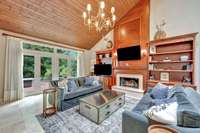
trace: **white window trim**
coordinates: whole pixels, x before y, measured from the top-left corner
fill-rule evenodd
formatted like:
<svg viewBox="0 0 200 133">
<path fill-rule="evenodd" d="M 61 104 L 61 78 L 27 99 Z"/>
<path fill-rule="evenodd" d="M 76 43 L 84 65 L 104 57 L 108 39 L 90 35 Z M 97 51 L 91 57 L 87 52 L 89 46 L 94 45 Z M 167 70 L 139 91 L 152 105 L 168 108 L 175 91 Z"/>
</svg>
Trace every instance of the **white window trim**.
<svg viewBox="0 0 200 133">
<path fill-rule="evenodd" d="M 35 62 L 34 71 L 34 78 L 39 78 L 42 76 L 40 75 L 41 69 L 40 71 L 41 67 L 41 57 L 50 57 L 52 60 L 52 80 L 58 80 L 60 78 L 59 75 L 59 61 L 60 57 L 62 59 L 67 59 L 69 63 L 68 65 L 70 65 L 71 60 L 77 60 L 77 76 L 79 75 L 78 68 L 79 68 L 78 64 L 79 60 L 78 59 L 79 56 L 77 56 L 77 58 L 71 58 L 70 56 L 62 54 L 57 53 L 57 49 L 62 49 L 72 51 L 74 51 L 76 50 L 72 50 L 60 47 L 52 46 L 44 44 L 36 43 L 38 42 L 27 41 L 23 41 L 20 43 L 24 44 L 22 43 L 29 43 L 35 45 L 44 46 L 50 48 L 54 48 L 54 49 L 53 53 L 48 52 L 44 52 L 33 50 L 23 49 L 23 55 L 34 56 L 34 64 Z M 77 52 L 78 52 L 79 54 L 83 52 L 80 51 L 76 51 Z"/>
</svg>

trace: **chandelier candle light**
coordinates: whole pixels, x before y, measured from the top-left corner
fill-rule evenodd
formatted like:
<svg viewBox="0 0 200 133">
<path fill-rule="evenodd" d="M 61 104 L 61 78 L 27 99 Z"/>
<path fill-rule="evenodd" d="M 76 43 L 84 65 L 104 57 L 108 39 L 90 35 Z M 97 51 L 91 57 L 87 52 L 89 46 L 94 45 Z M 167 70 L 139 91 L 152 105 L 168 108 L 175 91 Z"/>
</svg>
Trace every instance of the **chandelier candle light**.
<svg viewBox="0 0 200 133">
<path fill-rule="evenodd" d="M 99 3 L 99 7 L 98 12 L 96 16 L 92 16 L 91 14 L 92 8 L 91 4 L 87 4 L 86 9 L 87 10 L 83 12 L 84 24 L 88 26 L 89 27 L 89 31 L 92 27 L 95 27 L 97 32 L 101 32 L 103 29 L 108 30 L 109 28 L 113 28 L 116 20 L 115 9 L 114 7 L 111 7 L 110 14 L 111 12 L 110 16 L 107 17 L 104 10 L 105 8 L 105 3 L 104 1 L 100 1 Z"/>
</svg>

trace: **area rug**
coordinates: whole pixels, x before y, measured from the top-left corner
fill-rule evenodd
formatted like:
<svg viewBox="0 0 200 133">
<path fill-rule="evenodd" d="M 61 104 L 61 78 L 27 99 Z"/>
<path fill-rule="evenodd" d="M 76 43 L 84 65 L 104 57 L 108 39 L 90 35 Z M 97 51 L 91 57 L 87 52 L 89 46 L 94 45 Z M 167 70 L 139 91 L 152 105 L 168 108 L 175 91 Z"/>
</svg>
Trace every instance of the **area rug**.
<svg viewBox="0 0 200 133">
<path fill-rule="evenodd" d="M 62 112 L 58 112 L 58 113 L 52 116 L 45 118 L 44 118 L 42 114 L 36 116 L 40 124 L 46 133 L 121 133 L 122 125 L 122 113 L 126 110 L 130 110 L 135 106 L 138 101 L 135 99 L 130 98 L 126 98 L 126 101 L 124 106 L 113 113 L 110 117 L 105 120 L 99 125 L 89 120 L 83 116 L 79 114 L 78 109 L 80 107 L 76 106 L 68 110 Z"/>
</svg>

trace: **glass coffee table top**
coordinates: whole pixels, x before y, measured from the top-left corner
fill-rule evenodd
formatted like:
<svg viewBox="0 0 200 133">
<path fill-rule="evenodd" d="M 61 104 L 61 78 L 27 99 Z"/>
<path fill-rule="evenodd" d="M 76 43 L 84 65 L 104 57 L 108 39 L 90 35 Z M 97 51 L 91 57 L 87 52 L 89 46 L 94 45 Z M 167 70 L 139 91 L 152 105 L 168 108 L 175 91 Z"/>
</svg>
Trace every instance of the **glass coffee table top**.
<svg viewBox="0 0 200 133">
<path fill-rule="evenodd" d="M 89 96 L 85 97 L 79 100 L 81 101 L 94 106 L 97 107 L 103 106 L 104 105 L 110 102 L 110 101 L 122 96 L 123 95 L 125 95 L 125 93 L 115 91 L 109 90 L 104 90 L 100 92 Z"/>
</svg>

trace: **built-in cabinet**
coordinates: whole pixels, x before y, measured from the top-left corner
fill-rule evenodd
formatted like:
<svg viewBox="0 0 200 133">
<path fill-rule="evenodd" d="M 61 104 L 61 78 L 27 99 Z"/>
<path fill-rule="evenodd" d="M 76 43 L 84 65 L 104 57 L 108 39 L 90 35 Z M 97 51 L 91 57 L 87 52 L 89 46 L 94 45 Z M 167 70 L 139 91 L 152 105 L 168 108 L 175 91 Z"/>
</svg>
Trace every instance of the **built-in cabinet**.
<svg viewBox="0 0 200 133">
<path fill-rule="evenodd" d="M 148 70 L 148 86 L 151 87 L 155 85 L 156 83 L 160 82 L 169 85 L 181 84 L 184 86 L 193 87 L 191 88 L 196 88 L 195 81 L 195 38 L 197 34 L 198 33 L 193 33 L 189 34 L 173 37 L 168 38 L 154 41 L 150 41 L 149 46 L 149 56 L 148 63 L 149 61 Z"/>
</svg>

